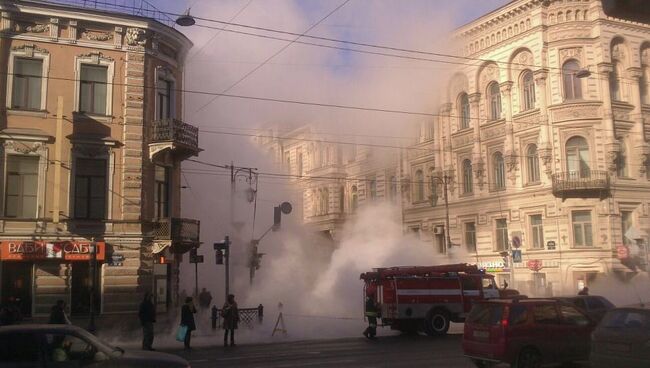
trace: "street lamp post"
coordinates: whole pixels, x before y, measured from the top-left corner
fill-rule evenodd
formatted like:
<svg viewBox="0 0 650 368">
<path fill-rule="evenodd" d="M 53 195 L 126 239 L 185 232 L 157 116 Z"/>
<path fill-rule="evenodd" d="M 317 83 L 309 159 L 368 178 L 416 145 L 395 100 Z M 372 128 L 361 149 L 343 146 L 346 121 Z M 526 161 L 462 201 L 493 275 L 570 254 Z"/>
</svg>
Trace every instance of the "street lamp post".
<svg viewBox="0 0 650 368">
<path fill-rule="evenodd" d="M 95 317 L 95 304 L 96 282 L 97 255 L 97 242 L 93 240 L 90 247 L 90 257 L 89 266 L 90 288 L 89 313 L 89 320 L 88 331 L 92 333 L 96 332 Z"/>
</svg>

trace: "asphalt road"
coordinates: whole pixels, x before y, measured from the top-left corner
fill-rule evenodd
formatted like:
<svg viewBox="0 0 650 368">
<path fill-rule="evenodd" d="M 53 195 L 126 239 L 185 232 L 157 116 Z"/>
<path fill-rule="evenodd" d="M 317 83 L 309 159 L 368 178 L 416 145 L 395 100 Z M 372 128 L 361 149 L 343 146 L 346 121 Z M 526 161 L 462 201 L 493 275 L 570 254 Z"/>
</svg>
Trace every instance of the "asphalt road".
<svg viewBox="0 0 650 368">
<path fill-rule="evenodd" d="M 461 335 L 452 335 L 442 338 L 433 338 L 422 336 L 410 336 L 403 335 L 381 337 L 371 342 L 362 337 L 341 339 L 278 343 L 258 345 L 242 345 L 226 348 L 222 347 L 198 348 L 188 353 L 179 350 L 169 351 L 187 359 L 193 368 L 208 367 L 240 367 L 251 368 L 255 367 L 276 368 L 303 367 L 335 367 L 339 368 L 350 367 L 426 367 L 469 368 L 474 366 L 462 354 L 460 346 Z"/>
</svg>

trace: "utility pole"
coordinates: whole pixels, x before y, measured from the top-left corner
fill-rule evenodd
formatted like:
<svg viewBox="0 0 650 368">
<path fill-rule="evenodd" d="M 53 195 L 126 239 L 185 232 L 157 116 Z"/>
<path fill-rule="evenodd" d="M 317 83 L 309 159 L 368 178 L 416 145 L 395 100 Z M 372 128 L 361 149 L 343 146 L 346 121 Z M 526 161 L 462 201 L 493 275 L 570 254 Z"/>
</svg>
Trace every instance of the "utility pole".
<svg viewBox="0 0 650 368">
<path fill-rule="evenodd" d="M 229 236 L 225 236 L 223 242 L 217 242 L 213 244 L 214 249 L 216 252 L 216 264 L 225 264 L 225 291 L 226 301 L 229 294 L 229 268 L 230 248 L 231 244 L 230 241 Z"/>
<path fill-rule="evenodd" d="M 97 251 L 97 243 L 95 239 L 93 239 L 90 248 L 89 273 L 89 277 L 91 278 L 91 282 L 89 306 L 89 323 L 88 330 L 92 333 L 96 332 L 95 319 L 95 303 L 96 283 Z"/>
</svg>

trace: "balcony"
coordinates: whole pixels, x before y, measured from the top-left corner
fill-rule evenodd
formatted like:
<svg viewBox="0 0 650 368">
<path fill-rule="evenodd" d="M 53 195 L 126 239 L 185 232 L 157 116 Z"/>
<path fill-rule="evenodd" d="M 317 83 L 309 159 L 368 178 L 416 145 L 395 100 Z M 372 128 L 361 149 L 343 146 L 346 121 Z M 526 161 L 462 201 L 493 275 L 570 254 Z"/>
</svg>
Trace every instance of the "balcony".
<svg viewBox="0 0 650 368">
<path fill-rule="evenodd" d="M 604 199 L 610 195 L 610 179 L 608 171 L 586 170 L 581 171 L 561 172 L 552 175 L 552 189 L 555 196 L 563 199 L 570 198 L 597 198 Z"/>
<path fill-rule="evenodd" d="M 198 146 L 198 128 L 179 120 L 178 119 L 165 119 L 153 121 L 151 127 L 149 141 L 149 153 L 152 160 L 161 153 L 165 152 L 169 152 L 178 159 L 183 160 L 193 156 L 197 156 L 201 150 Z"/>
<path fill-rule="evenodd" d="M 152 223 L 152 235 L 154 240 L 163 241 L 170 241 L 172 251 L 176 253 L 183 253 L 191 248 L 199 245 L 200 227 L 200 221 L 198 220 L 182 218 L 168 218 L 158 220 Z"/>
</svg>

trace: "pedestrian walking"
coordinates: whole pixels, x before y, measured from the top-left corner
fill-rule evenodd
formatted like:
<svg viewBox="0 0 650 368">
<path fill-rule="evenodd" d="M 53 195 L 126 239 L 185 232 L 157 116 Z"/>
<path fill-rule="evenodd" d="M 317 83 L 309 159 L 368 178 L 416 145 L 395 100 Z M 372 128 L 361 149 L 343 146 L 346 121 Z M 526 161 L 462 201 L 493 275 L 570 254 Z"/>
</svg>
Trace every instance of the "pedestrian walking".
<svg viewBox="0 0 650 368">
<path fill-rule="evenodd" d="M 589 294 L 589 288 L 585 286 L 585 287 L 577 294 L 581 296 L 585 295 L 583 296 L 588 296 Z"/>
<path fill-rule="evenodd" d="M 154 325 L 153 325 L 156 321 L 156 313 L 152 295 L 150 292 L 146 292 L 142 301 L 139 307 L 139 317 L 141 324 L 143 332 L 142 349 L 152 351 L 154 350 L 152 346 L 154 339 Z"/>
<path fill-rule="evenodd" d="M 374 339 L 376 335 L 377 319 L 379 315 L 379 305 L 376 301 L 374 293 L 368 290 L 365 303 L 365 315 L 368 320 L 368 326 L 363 333 L 364 336 L 369 339 Z"/>
<path fill-rule="evenodd" d="M 199 304 L 201 308 L 201 309 L 205 310 L 209 308 L 211 304 L 212 299 L 213 299 L 210 292 L 205 289 L 207 288 L 202 288 L 202 290 L 199 294 L 198 299 L 199 297 Z"/>
<path fill-rule="evenodd" d="M 230 333 L 230 346 L 235 346 L 234 335 L 234 330 L 238 328 L 239 314 L 238 307 L 233 294 L 227 296 L 227 300 L 224 304 L 222 311 L 224 334 L 224 347 L 228 347 L 228 336 Z"/>
<path fill-rule="evenodd" d="M 52 306 L 49 318 L 49 324 L 71 324 L 71 323 L 65 312 L 66 304 L 64 300 L 57 300 L 56 305 Z"/>
<path fill-rule="evenodd" d="M 187 327 L 187 331 L 184 340 L 184 344 L 185 350 L 191 350 L 190 341 L 191 343 L 191 332 L 196 329 L 194 314 L 196 313 L 196 309 L 194 305 L 192 297 L 186 297 L 185 303 L 182 307 L 181 312 L 181 325 Z"/>
</svg>

